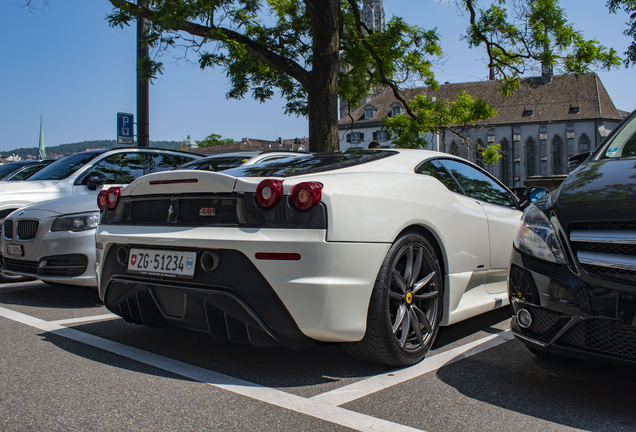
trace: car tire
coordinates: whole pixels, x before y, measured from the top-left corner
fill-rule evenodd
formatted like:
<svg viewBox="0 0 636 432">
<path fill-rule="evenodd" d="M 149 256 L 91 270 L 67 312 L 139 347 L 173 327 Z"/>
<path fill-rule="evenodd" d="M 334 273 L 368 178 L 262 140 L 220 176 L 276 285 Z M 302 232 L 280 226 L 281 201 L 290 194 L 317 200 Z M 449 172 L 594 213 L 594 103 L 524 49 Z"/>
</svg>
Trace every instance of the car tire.
<svg viewBox="0 0 636 432">
<path fill-rule="evenodd" d="M 343 344 L 345 351 L 354 357 L 366 361 L 400 367 L 412 365 L 422 360 L 432 346 L 438 331 L 442 313 L 443 283 L 443 276 L 435 249 L 425 237 L 417 233 L 407 233 L 398 238 L 389 250 L 377 276 L 369 304 L 366 333 L 361 341 Z"/>
</svg>

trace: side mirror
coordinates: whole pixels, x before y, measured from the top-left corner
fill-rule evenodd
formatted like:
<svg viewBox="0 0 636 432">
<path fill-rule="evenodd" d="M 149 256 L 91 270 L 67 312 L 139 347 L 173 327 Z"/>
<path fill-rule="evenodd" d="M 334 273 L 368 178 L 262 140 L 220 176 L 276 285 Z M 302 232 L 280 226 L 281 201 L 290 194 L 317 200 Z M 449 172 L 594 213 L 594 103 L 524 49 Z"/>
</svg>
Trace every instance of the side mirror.
<svg viewBox="0 0 636 432">
<path fill-rule="evenodd" d="M 519 199 L 519 208 L 522 210 L 529 206 L 529 205 L 548 193 L 549 193 L 549 190 L 543 188 L 533 187 L 528 188 L 522 187 L 516 187 L 511 189 Z"/>
<path fill-rule="evenodd" d="M 526 196 L 527 200 L 531 203 L 535 202 L 535 201 L 550 192 L 546 189 L 534 187 L 532 187 L 527 190 Z"/>
<path fill-rule="evenodd" d="M 103 185 L 106 181 L 106 179 L 104 175 L 100 173 L 96 172 L 91 172 L 88 177 L 87 182 L 87 188 L 90 190 L 96 190 L 98 185 Z"/>
<path fill-rule="evenodd" d="M 591 152 L 585 152 L 569 157 L 568 160 L 567 164 L 568 172 L 571 172 L 584 162 L 591 154 Z"/>
</svg>

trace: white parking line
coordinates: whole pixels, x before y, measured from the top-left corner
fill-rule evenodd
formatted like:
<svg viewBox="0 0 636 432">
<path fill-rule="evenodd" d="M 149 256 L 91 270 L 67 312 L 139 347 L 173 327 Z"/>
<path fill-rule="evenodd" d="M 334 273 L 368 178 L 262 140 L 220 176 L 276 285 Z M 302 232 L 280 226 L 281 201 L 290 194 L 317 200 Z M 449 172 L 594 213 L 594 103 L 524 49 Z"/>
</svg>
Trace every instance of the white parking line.
<svg viewBox="0 0 636 432">
<path fill-rule="evenodd" d="M 257 400 L 356 430 L 363 431 L 384 431 L 388 432 L 413 431 L 419 430 L 402 425 L 348 410 L 242 380 L 182 362 L 151 353 L 132 347 L 46 321 L 4 308 L 0 307 L 0 316 L 31 326 L 44 331 L 95 347 L 204 383 Z"/>
<path fill-rule="evenodd" d="M 509 330 L 483 338 L 426 359 L 415 366 L 376 376 L 309 398 L 301 397 L 282 391 L 263 386 L 145 351 L 59 325 L 72 320 L 64 320 L 49 322 L 4 308 L 0 307 L 0 316 L 79 342 L 204 383 L 257 400 L 356 430 L 363 431 L 411 431 L 418 430 L 409 427 L 345 409 L 338 406 L 417 377 L 511 340 L 513 336 Z M 110 314 L 78 319 L 92 320 L 97 317 L 108 318 L 116 316 Z"/>
<path fill-rule="evenodd" d="M 413 366 L 388 373 L 379 375 L 311 397 L 312 400 L 321 402 L 335 406 L 341 405 L 420 376 L 493 347 L 506 342 L 514 338 L 510 330 L 505 330 L 500 333 L 483 338 L 445 352 L 432 356 Z"/>
<path fill-rule="evenodd" d="M 66 319 L 54 321 L 50 321 L 51 323 L 61 325 L 73 324 L 78 323 L 96 321 L 100 321 L 116 319 L 122 318 L 120 316 L 110 313 L 106 314 L 100 315 L 81 317 L 77 318 Z"/>
</svg>

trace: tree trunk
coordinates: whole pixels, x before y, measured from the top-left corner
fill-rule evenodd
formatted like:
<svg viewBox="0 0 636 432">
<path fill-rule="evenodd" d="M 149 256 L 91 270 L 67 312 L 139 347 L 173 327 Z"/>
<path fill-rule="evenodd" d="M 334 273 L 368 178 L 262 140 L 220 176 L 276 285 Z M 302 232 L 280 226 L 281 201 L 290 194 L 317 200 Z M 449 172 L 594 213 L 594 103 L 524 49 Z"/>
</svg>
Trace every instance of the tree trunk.
<svg viewBox="0 0 636 432">
<path fill-rule="evenodd" d="M 339 63 L 339 28 L 338 23 L 340 7 L 340 0 L 305 0 L 308 14 L 312 22 L 313 40 L 313 67 L 310 73 L 310 82 L 308 90 L 308 110 L 310 151 L 314 152 L 335 151 L 339 149 L 338 115 L 338 85 Z"/>
</svg>

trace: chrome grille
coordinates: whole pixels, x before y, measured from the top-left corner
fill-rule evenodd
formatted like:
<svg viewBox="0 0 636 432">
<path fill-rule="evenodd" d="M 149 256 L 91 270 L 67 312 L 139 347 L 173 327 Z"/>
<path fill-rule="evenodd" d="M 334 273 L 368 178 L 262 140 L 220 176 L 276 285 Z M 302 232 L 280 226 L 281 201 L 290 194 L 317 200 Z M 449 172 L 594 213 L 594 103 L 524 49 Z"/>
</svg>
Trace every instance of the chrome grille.
<svg viewBox="0 0 636 432">
<path fill-rule="evenodd" d="M 5 219 L 3 223 L 3 237 L 6 239 L 13 239 L 13 220 L 9 219 Z"/>
<path fill-rule="evenodd" d="M 16 228 L 16 236 L 18 240 L 30 240 L 34 239 L 38 231 L 39 226 L 40 222 L 36 220 L 18 220 Z"/>
<path fill-rule="evenodd" d="M 583 222 L 570 224 L 570 243 L 581 266 L 588 272 L 598 276 L 629 282 L 636 283 L 636 221 L 615 221 L 613 222 Z"/>
</svg>

